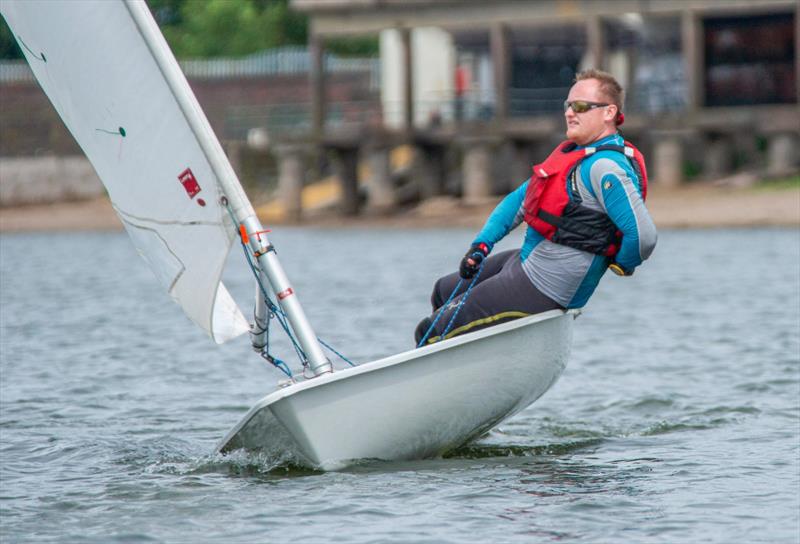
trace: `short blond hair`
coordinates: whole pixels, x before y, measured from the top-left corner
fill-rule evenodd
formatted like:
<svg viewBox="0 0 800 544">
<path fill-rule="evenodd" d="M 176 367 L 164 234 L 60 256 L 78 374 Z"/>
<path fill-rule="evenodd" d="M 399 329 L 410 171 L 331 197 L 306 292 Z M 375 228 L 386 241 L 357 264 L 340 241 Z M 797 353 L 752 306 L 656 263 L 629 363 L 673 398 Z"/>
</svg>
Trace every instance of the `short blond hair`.
<svg viewBox="0 0 800 544">
<path fill-rule="evenodd" d="M 623 111 L 625 96 L 623 88 L 611 74 L 597 69 L 589 69 L 576 73 L 575 82 L 591 79 L 596 80 L 600 82 L 600 90 L 609 102 L 617 106 L 619 112 Z"/>
</svg>

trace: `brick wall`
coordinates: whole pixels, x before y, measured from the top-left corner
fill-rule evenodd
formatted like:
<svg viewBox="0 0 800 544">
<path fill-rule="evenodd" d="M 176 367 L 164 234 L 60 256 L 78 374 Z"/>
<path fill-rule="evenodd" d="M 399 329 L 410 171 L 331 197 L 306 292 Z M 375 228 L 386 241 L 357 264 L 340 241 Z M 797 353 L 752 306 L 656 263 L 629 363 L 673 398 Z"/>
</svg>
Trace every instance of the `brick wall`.
<svg viewBox="0 0 800 544">
<path fill-rule="evenodd" d="M 267 124 L 269 116 L 289 104 L 309 115 L 310 90 L 307 75 L 301 74 L 264 77 L 189 80 L 190 84 L 219 139 L 243 139 L 247 128 Z M 46 155 L 80 155 L 81 151 L 63 124 L 49 101 L 36 82 L 15 82 L 0 84 L 0 157 L 16 157 Z M 369 79 L 366 74 L 329 74 L 327 81 L 327 96 L 332 103 L 359 103 L 375 110 L 380 106 L 377 92 L 369 90 Z"/>
<path fill-rule="evenodd" d="M 0 84 L 0 207 L 90 198 L 103 195 L 104 189 L 88 161 L 35 80 Z M 262 77 L 190 79 L 191 85 L 217 136 L 224 144 L 226 140 L 245 140 L 249 129 L 256 127 L 267 127 L 271 141 L 280 138 L 280 130 L 308 127 L 310 115 L 310 91 L 307 74 Z M 368 74 L 335 73 L 327 77 L 327 96 L 332 106 L 344 104 L 361 104 L 357 108 L 378 111 L 380 106 L 378 92 L 370 89 Z M 242 182 L 254 195 L 265 194 L 276 184 L 277 174 L 273 158 L 261 151 L 245 149 L 241 149 L 234 163 Z M 347 111 L 350 106 L 338 108 Z"/>
</svg>

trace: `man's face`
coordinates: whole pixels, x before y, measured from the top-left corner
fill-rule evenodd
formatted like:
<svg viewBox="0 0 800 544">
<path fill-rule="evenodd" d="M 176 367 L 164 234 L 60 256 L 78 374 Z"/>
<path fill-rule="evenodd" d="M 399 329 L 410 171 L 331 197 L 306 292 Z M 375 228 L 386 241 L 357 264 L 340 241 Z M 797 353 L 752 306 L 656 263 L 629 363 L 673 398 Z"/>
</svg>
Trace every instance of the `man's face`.
<svg viewBox="0 0 800 544">
<path fill-rule="evenodd" d="M 565 114 L 567 139 L 579 145 L 586 145 L 616 131 L 614 121 L 617 109 L 615 105 L 605 107 L 598 107 L 582 113 L 575 113 L 571 107 L 566 110 Z M 608 103 L 608 99 L 601 94 L 599 81 L 594 79 L 587 79 L 576 82 L 570 90 L 567 101 L 583 101 L 595 103 Z"/>
</svg>

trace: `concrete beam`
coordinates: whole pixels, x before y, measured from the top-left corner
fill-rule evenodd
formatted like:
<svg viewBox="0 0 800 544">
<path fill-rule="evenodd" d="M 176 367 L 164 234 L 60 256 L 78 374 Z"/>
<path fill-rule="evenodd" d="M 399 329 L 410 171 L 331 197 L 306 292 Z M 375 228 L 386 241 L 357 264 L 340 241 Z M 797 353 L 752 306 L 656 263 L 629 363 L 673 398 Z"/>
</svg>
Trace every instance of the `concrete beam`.
<svg viewBox="0 0 800 544">
<path fill-rule="evenodd" d="M 373 34 L 388 28 L 435 26 L 447 29 L 470 28 L 486 28 L 495 23 L 524 26 L 551 25 L 555 23 L 580 22 L 591 16 L 611 17 L 633 12 L 645 15 L 675 15 L 684 11 L 688 3 L 671 0 L 607 0 L 602 2 L 594 0 L 542 0 L 523 2 L 516 0 L 430 0 L 424 1 L 404 0 L 396 2 L 383 0 L 370 1 L 356 0 L 292 0 L 292 7 L 311 14 L 311 32 L 327 35 Z M 777 9 L 796 10 L 796 0 L 692 0 L 691 7 L 695 12 L 703 14 L 742 13 L 762 12 Z"/>
</svg>

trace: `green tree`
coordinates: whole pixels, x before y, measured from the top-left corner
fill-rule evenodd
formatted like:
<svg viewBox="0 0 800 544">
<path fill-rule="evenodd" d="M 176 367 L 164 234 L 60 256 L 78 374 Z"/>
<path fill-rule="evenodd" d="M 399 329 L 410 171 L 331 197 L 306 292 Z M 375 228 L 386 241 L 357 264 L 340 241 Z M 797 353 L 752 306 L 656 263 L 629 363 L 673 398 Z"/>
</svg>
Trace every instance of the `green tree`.
<svg viewBox="0 0 800 544">
<path fill-rule="evenodd" d="M 177 57 L 194 57 L 241 56 L 264 49 L 288 45 L 306 45 L 308 41 L 308 20 L 305 15 L 290 9 L 289 0 L 148 0 L 149 5 L 165 36 Z M 326 43 L 326 50 L 342 56 L 377 56 L 379 49 L 379 42 L 375 36 L 330 39 Z"/>
<path fill-rule="evenodd" d="M 149 4 L 169 44 L 178 57 L 209 57 L 246 55 L 262 49 L 286 45 L 301 45 L 307 43 L 307 21 L 305 16 L 291 11 L 286 0 L 149 0 Z"/>
<path fill-rule="evenodd" d="M 24 57 L 11 31 L 5 22 L 5 20 L 0 19 L 3 22 L 0 22 L 0 59 L 20 59 Z"/>
<path fill-rule="evenodd" d="M 306 45 L 308 40 L 308 21 L 306 16 L 290 9 L 288 0 L 147 0 L 149 7 L 174 53 L 178 58 L 198 58 L 247 55 L 263 49 L 289 45 Z M 376 37 L 353 37 L 326 41 L 326 50 L 344 56 L 373 56 L 378 54 L 378 41 Z M 3 21 L 0 25 L 0 59 L 23 58 L 12 34 Z"/>
</svg>

